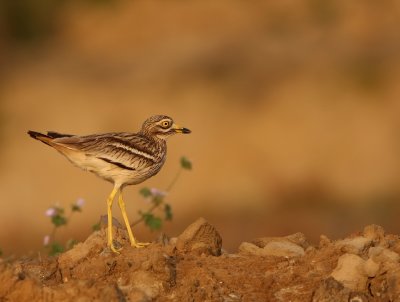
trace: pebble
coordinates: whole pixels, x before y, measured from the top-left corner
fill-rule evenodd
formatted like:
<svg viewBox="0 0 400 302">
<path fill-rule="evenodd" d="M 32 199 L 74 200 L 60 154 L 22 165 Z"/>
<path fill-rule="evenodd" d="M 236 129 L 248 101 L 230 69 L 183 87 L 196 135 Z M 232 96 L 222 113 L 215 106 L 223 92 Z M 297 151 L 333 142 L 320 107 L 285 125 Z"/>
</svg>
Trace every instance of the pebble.
<svg viewBox="0 0 400 302">
<path fill-rule="evenodd" d="M 129 284 L 133 290 L 134 290 L 138 293 L 143 293 L 145 297 L 151 301 L 159 296 L 162 289 L 162 282 L 158 280 L 153 276 L 151 272 L 144 271 L 138 270 L 140 271 L 134 271 L 130 276 L 129 280 Z"/>
<path fill-rule="evenodd" d="M 374 261 L 374 260 L 370 258 L 365 262 L 364 269 L 364 270 L 367 276 L 371 278 L 376 276 L 379 270 L 380 266 L 380 264 Z"/>
<path fill-rule="evenodd" d="M 208 222 L 204 218 L 200 218 L 192 224 L 187 227 L 181 235 L 179 235 L 176 241 L 176 248 L 178 252 L 185 253 L 193 253 L 199 255 L 203 254 L 217 256 L 221 255 L 222 239 L 215 227 Z"/>
<path fill-rule="evenodd" d="M 400 258 L 399 254 L 386 248 L 384 248 L 379 246 L 377 247 L 371 247 L 368 252 L 369 257 L 373 259 L 374 261 L 379 263 L 382 262 L 399 262 Z"/>
<path fill-rule="evenodd" d="M 376 225 L 372 224 L 374 225 L 369 225 L 364 228 L 363 232 L 363 236 L 375 242 L 378 242 L 384 239 L 385 233 L 383 227 Z"/>
<path fill-rule="evenodd" d="M 367 279 L 367 275 L 364 269 L 366 261 L 357 255 L 349 253 L 346 253 L 339 258 L 337 266 L 331 274 L 333 278 L 344 285 L 345 287 L 355 291 L 363 291 L 366 289 Z"/>
<path fill-rule="evenodd" d="M 339 248 L 344 252 L 349 253 L 360 255 L 366 248 L 371 245 L 372 241 L 372 239 L 366 238 L 362 236 L 358 236 L 353 238 L 349 238 L 335 242 L 335 246 Z"/>
<path fill-rule="evenodd" d="M 290 242 L 302 247 L 304 249 L 308 248 L 310 245 L 307 241 L 305 236 L 303 233 L 300 232 L 293 234 L 283 237 L 263 237 L 255 239 L 251 242 L 258 246 L 262 248 L 264 247 L 271 242 Z"/>
<path fill-rule="evenodd" d="M 242 254 L 246 254 L 260 256 L 266 256 L 289 257 L 293 257 L 300 256 L 304 255 L 304 249 L 300 246 L 288 241 L 273 241 L 270 242 L 262 248 L 252 243 L 244 242 L 239 246 L 239 252 Z"/>
</svg>

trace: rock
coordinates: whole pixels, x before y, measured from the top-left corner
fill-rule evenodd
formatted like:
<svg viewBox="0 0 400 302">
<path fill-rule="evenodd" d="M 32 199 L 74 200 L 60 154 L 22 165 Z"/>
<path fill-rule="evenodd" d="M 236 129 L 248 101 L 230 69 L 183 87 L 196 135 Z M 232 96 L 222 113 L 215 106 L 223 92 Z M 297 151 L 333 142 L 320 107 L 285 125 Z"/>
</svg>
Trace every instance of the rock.
<svg viewBox="0 0 400 302">
<path fill-rule="evenodd" d="M 380 266 L 381 265 L 370 258 L 365 262 L 364 269 L 364 270 L 367 276 L 372 278 L 376 276 L 379 270 Z"/>
<path fill-rule="evenodd" d="M 319 246 L 321 248 L 329 246 L 329 245 L 333 243 L 332 242 L 326 235 L 320 235 L 320 239 Z"/>
<path fill-rule="evenodd" d="M 348 302 L 349 300 L 350 290 L 344 287 L 342 284 L 331 277 L 329 277 L 321 282 L 320 286 L 317 289 L 313 294 L 312 298 L 312 302 Z"/>
<path fill-rule="evenodd" d="M 115 286 L 121 294 L 121 296 L 127 296 L 129 299 L 129 301 L 139 301 L 143 302 L 152 301 L 158 297 L 163 289 L 162 281 L 156 278 L 154 273 L 146 271 L 140 270 L 130 271 L 128 276 L 124 276 L 117 279 Z"/>
<path fill-rule="evenodd" d="M 153 301 L 147 297 L 145 293 L 137 289 L 131 289 L 127 294 L 128 301 L 146 302 L 148 302 Z M 119 300 L 122 301 L 127 301 L 125 300 Z"/>
<path fill-rule="evenodd" d="M 64 280 L 66 283 L 70 278 L 71 274 L 70 270 L 89 255 L 99 253 L 104 247 L 104 238 L 103 234 L 104 230 L 100 230 L 93 233 L 87 238 L 85 242 L 76 244 L 72 249 L 60 255 L 58 259 L 58 266 L 60 270 Z"/>
<path fill-rule="evenodd" d="M 239 253 L 249 255 L 262 256 L 266 256 L 266 255 L 263 249 L 252 243 L 246 242 L 242 242 L 239 247 Z"/>
<path fill-rule="evenodd" d="M 351 294 L 350 292 L 349 300 L 347 301 L 352 302 L 368 302 L 372 300 L 370 300 L 370 296 L 369 294 L 361 293 L 352 292 Z"/>
<path fill-rule="evenodd" d="M 386 248 L 379 246 L 377 247 L 371 247 L 368 252 L 368 254 L 371 260 L 379 264 L 380 266 L 380 273 L 396 270 L 400 267 L 400 263 L 399 262 L 400 258 L 399 254 Z"/>
<path fill-rule="evenodd" d="M 399 254 L 386 248 L 377 246 L 379 247 L 371 247 L 368 252 L 369 257 L 373 259 L 374 261 L 378 263 L 385 262 L 399 262 L 400 258 Z"/>
<path fill-rule="evenodd" d="M 300 246 L 291 242 L 269 242 L 263 249 L 267 254 L 272 256 L 291 257 L 300 256 L 304 255 L 304 249 Z"/>
<path fill-rule="evenodd" d="M 362 236 L 356 236 L 358 237 L 350 238 L 346 238 L 346 239 L 335 242 L 335 246 L 339 248 L 344 252 L 349 253 L 360 255 L 366 248 L 371 245 L 372 241 L 372 239 L 366 238 Z"/>
<path fill-rule="evenodd" d="M 374 242 L 379 242 L 384 239 L 385 235 L 385 231 L 384 230 L 381 226 L 377 225 L 369 225 L 365 227 L 363 231 L 363 235 L 364 237 L 369 239 Z"/>
<path fill-rule="evenodd" d="M 308 248 L 310 246 L 306 239 L 305 235 L 302 233 L 298 232 L 298 233 L 293 234 L 283 237 L 264 237 L 255 239 L 251 242 L 258 246 L 262 248 L 265 247 L 268 243 L 273 242 L 290 242 L 302 247 L 304 249 Z"/>
<path fill-rule="evenodd" d="M 45 259 L 41 261 L 31 261 L 24 264 L 22 273 L 40 283 L 43 280 L 47 280 L 45 279 L 51 278 L 52 275 L 56 274 L 58 269 L 58 265 L 56 261 L 52 261 L 51 259 Z"/>
<path fill-rule="evenodd" d="M 387 274 L 387 290 L 389 298 L 388 301 L 399 301 L 400 299 L 400 269 L 397 269 L 392 271 Z"/>
<path fill-rule="evenodd" d="M 215 228 L 203 218 L 199 218 L 199 219 L 185 229 L 185 230 L 182 234 L 178 236 L 176 243 L 176 248 L 178 252 L 187 253 L 194 253 L 199 255 L 202 254 L 218 256 L 221 254 L 222 240 L 220 235 Z"/>
<path fill-rule="evenodd" d="M 173 246 L 177 246 L 176 245 L 178 238 L 176 237 L 172 237 L 171 239 L 170 237 L 169 244 L 169 245 Z"/>
<path fill-rule="evenodd" d="M 343 255 L 338 259 L 338 263 L 331 275 L 334 279 L 341 283 L 346 287 L 354 291 L 362 291 L 366 289 L 367 281 L 367 275 L 364 270 L 365 264 L 366 261 L 360 257 L 356 255 L 347 253 Z"/>
<path fill-rule="evenodd" d="M 261 251 L 255 248 L 247 243 L 242 246 L 239 250 L 243 252 L 249 252 L 250 254 L 254 254 L 266 256 L 292 257 L 304 255 L 304 249 L 309 246 L 304 234 L 300 233 L 296 233 L 291 235 L 283 237 L 266 237 L 258 238 L 252 241 L 253 244 L 262 249 Z"/>
<path fill-rule="evenodd" d="M 310 245 L 306 239 L 306 237 L 303 233 L 299 232 L 298 233 L 292 234 L 285 237 L 287 239 L 293 243 L 300 246 L 304 249 L 307 249 Z"/>
<path fill-rule="evenodd" d="M 253 255 L 260 256 L 266 256 L 289 257 L 293 257 L 300 256 L 304 255 L 304 249 L 301 247 L 291 242 L 285 241 L 274 241 L 270 242 L 262 248 L 261 248 L 256 245 L 252 243 L 244 242 L 239 246 L 239 252 L 243 254 Z"/>
<path fill-rule="evenodd" d="M 378 274 L 373 278 L 369 278 L 368 283 L 368 291 L 373 298 L 374 296 L 376 300 L 369 300 L 372 301 L 396 301 L 396 299 L 393 299 L 395 300 L 389 298 L 388 287 L 393 285 L 392 280 L 389 279 L 390 274 L 382 273 L 381 269 Z"/>
<path fill-rule="evenodd" d="M 400 240 L 396 239 L 396 241 L 395 239 L 391 246 L 391 250 L 399 254 L 400 254 Z"/>
<path fill-rule="evenodd" d="M 150 272 L 142 271 L 136 271 L 131 274 L 129 281 L 132 291 L 137 293 L 135 294 L 143 293 L 148 300 L 151 301 L 158 297 L 162 289 L 162 282 L 154 278 L 154 274 Z"/>
</svg>

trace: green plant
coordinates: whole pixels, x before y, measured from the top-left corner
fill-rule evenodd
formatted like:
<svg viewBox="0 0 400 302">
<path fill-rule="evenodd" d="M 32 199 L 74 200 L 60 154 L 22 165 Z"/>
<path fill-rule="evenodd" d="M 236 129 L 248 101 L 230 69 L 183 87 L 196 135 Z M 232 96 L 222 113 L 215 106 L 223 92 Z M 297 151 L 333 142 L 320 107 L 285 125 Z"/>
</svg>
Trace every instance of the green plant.
<svg viewBox="0 0 400 302">
<path fill-rule="evenodd" d="M 80 197 L 75 203 L 71 204 L 70 211 L 68 215 L 66 215 L 64 208 L 59 206 L 54 206 L 47 209 L 45 213 L 46 216 L 49 217 L 53 227 L 52 231 L 50 235 L 45 235 L 43 240 L 43 244 L 48 250 L 49 255 L 55 255 L 63 252 L 67 250 L 72 248 L 77 242 L 73 239 L 68 240 L 65 244 L 63 244 L 56 240 L 56 235 L 59 228 L 67 225 L 70 221 L 73 214 L 77 212 L 81 212 L 85 201 Z"/>
<path fill-rule="evenodd" d="M 142 222 L 153 231 L 154 230 L 159 230 L 162 226 L 164 221 L 168 221 L 172 220 L 173 216 L 172 208 L 170 204 L 166 202 L 166 197 L 177 181 L 180 177 L 183 170 L 192 170 L 192 162 L 185 157 L 181 157 L 180 162 L 180 167 L 175 176 L 165 191 L 160 190 L 156 188 L 151 188 L 145 187 L 140 190 L 140 194 L 146 199 L 150 201 L 151 205 L 146 211 L 139 211 L 140 218 L 131 224 L 132 227 Z M 155 214 L 156 210 L 161 210 L 161 214 Z"/>
</svg>

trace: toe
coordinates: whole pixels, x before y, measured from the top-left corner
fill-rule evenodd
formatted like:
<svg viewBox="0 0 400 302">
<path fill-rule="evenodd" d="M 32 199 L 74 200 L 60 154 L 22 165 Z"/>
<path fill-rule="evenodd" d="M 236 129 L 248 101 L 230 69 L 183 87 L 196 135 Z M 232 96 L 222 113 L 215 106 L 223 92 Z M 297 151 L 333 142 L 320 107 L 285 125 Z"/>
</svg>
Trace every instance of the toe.
<svg viewBox="0 0 400 302">
<path fill-rule="evenodd" d="M 147 246 L 151 243 L 147 243 L 135 242 L 136 243 L 132 243 L 131 246 L 137 248 L 142 248 Z"/>
<path fill-rule="evenodd" d="M 119 254 L 122 249 L 123 248 L 117 248 L 113 245 L 110 245 L 109 247 L 111 251 L 117 254 Z"/>
</svg>

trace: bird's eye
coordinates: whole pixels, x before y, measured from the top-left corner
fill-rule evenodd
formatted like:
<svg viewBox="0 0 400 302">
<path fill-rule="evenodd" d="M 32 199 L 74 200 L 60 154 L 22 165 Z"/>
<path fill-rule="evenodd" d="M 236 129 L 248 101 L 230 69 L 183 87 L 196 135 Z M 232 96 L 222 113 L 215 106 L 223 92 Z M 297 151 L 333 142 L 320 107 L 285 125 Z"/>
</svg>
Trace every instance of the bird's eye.
<svg viewBox="0 0 400 302">
<path fill-rule="evenodd" d="M 171 124 L 167 121 L 163 121 L 161 125 L 162 125 L 163 128 L 168 128 L 170 125 Z"/>
</svg>

